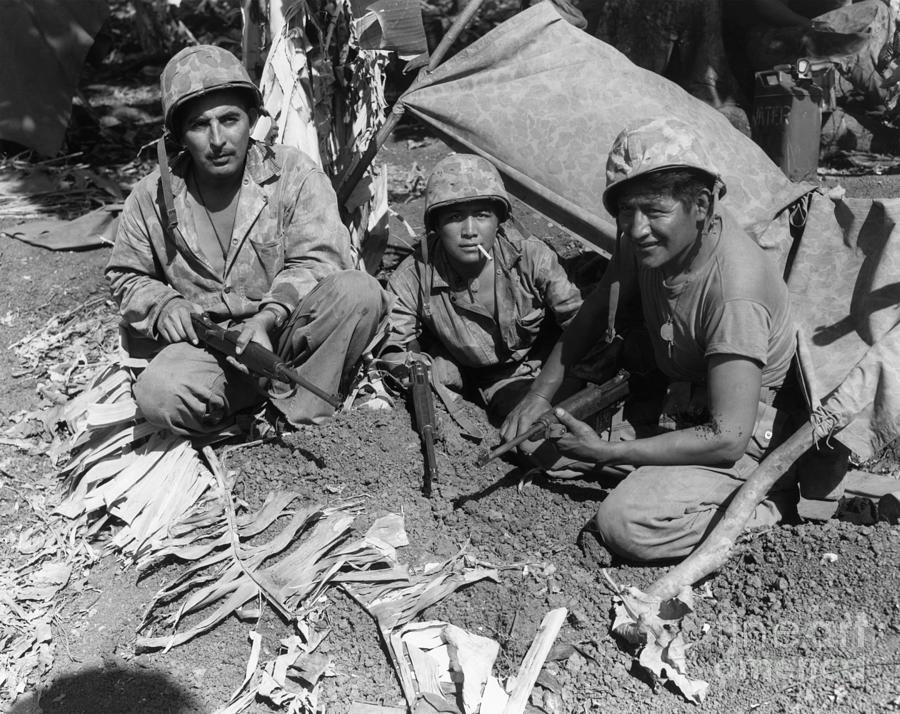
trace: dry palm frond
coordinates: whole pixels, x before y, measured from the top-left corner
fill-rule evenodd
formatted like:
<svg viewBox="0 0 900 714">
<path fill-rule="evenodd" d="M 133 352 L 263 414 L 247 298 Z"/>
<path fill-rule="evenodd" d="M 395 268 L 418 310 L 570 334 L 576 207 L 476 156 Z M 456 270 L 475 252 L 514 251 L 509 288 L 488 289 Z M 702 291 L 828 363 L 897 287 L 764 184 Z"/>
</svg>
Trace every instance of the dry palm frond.
<svg viewBox="0 0 900 714">
<path fill-rule="evenodd" d="M 59 422 L 64 420 L 63 413 L 65 402 L 84 390 L 94 374 L 110 364 L 108 354 L 117 348 L 117 322 L 105 298 L 95 296 L 73 309 L 52 317 L 43 327 L 24 337 L 11 346 L 23 367 L 14 374 L 30 374 L 38 380 L 36 391 L 43 399 L 43 406 L 36 411 L 22 412 L 13 416 L 14 424 L 5 430 L 5 436 L 35 439 L 35 449 L 47 450 L 44 441 L 50 441 Z M 49 450 L 54 463 L 62 444 L 57 438 Z"/>
<path fill-rule="evenodd" d="M 152 425 L 143 419 L 132 396 L 133 374 L 121 365 L 111 365 L 99 372 L 83 393 L 65 406 L 61 413 L 71 432 L 71 437 L 55 449 L 52 458 L 67 460 L 60 473 L 66 478 L 69 494 L 55 512 L 70 519 L 86 518 L 95 533 L 109 521 L 122 524 L 107 546 L 136 559 L 151 556 L 166 545 L 170 525 L 184 518 L 213 486 L 213 479 L 189 441 Z"/>
<path fill-rule="evenodd" d="M 436 603 L 459 588 L 486 578 L 498 580 L 498 570 L 476 567 L 468 567 L 458 555 L 433 569 L 426 568 L 426 572 L 411 575 L 409 582 L 383 585 L 348 585 L 346 589 L 372 616 L 383 631 L 389 632 L 411 621 L 418 613 Z"/>
<path fill-rule="evenodd" d="M 498 580 L 498 570 L 478 567 L 470 567 L 461 554 L 435 567 L 426 566 L 424 572 L 411 576 L 408 582 L 393 582 L 385 584 L 359 584 L 345 585 L 345 590 L 375 619 L 382 639 L 390 655 L 410 707 L 415 705 L 417 694 L 407 674 L 407 669 L 404 665 L 404 646 L 402 640 L 403 627 L 422 611 L 464 586 L 485 579 Z"/>
<path fill-rule="evenodd" d="M 11 477 L 16 486 L 16 503 L 29 504 L 19 515 L 20 525 L 29 524 L 20 531 L 0 560 L 0 710 L 7 711 L 7 705 L 23 692 L 34 690 L 53 663 L 52 625 L 62 604 L 59 593 L 74 573 L 78 573 L 98 557 L 91 548 L 79 540 L 76 526 L 51 517 L 50 512 L 54 504 L 57 482 L 53 474 L 18 479 Z"/>
<path fill-rule="evenodd" d="M 48 373 L 58 377 L 67 373 L 69 366 L 80 358 L 95 364 L 106 360 L 107 355 L 116 351 L 116 341 L 118 333 L 118 320 L 108 298 L 101 296 L 93 296 L 74 308 L 50 318 L 44 326 L 24 337 L 11 346 L 24 367 L 30 371 L 39 370 L 34 376 L 41 377 Z"/>
<path fill-rule="evenodd" d="M 328 634 L 319 635 L 306 629 L 306 637 L 295 635 L 281 640 L 281 653 L 274 659 L 259 665 L 259 656 L 261 648 L 261 636 L 254 631 L 250 632 L 252 648 L 244 681 L 227 706 L 218 710 L 214 714 L 237 714 L 251 705 L 254 700 L 261 699 L 276 707 L 286 708 L 289 714 L 312 714 L 317 711 L 319 683 L 323 676 L 333 676 L 330 656 L 313 652 Z"/>
<path fill-rule="evenodd" d="M 225 494 L 225 507 L 217 516 L 208 508 L 196 514 L 205 527 L 205 533 L 197 534 L 197 520 L 191 517 L 193 534 L 176 526 L 172 531 L 173 539 L 158 554 L 191 562 L 191 566 L 172 582 L 157 593 L 141 628 L 164 627 L 173 629 L 171 634 L 139 637 L 136 645 L 142 649 L 167 649 L 183 643 L 207 630 L 255 598 L 262 596 L 286 619 L 302 619 L 307 605 L 314 602 L 330 583 L 351 580 L 406 580 L 408 572 L 397 564 L 392 544 L 373 536 L 350 542 L 352 524 L 359 509 L 359 503 L 349 503 L 330 508 L 308 507 L 290 508 L 300 496 L 289 492 L 272 493 L 257 512 L 238 519 L 233 510 L 220 466 L 213 461 L 220 494 Z M 188 629 L 175 631 L 187 615 L 199 615 L 214 604 L 216 608 Z M 177 610 L 167 615 L 158 615 L 160 606 L 181 600 Z M 277 522 L 289 521 L 266 540 L 259 542 Z"/>
<path fill-rule="evenodd" d="M 61 215 L 69 217 L 78 216 L 99 205 L 122 199 L 122 191 L 118 184 L 108 176 L 94 170 L 86 163 L 70 163 L 70 159 L 80 157 L 80 153 L 41 162 L 33 162 L 15 157 L 0 160 L 0 218 L 22 220 Z"/>
<path fill-rule="evenodd" d="M 387 105 L 384 95 L 386 52 L 359 49 L 349 0 L 326 3 L 309 0 L 296 0 L 283 7 L 284 17 L 272 15 L 270 28 L 273 39 L 263 70 L 261 84 L 265 107 L 273 120 L 267 128 L 264 124 L 258 128 L 258 138 L 264 135 L 299 148 L 315 158 L 334 182 L 352 161 L 363 153 L 370 139 L 383 124 Z M 364 247 L 368 235 L 386 233 L 388 207 L 386 173 L 373 170 L 348 203 L 348 227 L 358 267 L 377 269 L 377 265 L 363 265 Z"/>
</svg>

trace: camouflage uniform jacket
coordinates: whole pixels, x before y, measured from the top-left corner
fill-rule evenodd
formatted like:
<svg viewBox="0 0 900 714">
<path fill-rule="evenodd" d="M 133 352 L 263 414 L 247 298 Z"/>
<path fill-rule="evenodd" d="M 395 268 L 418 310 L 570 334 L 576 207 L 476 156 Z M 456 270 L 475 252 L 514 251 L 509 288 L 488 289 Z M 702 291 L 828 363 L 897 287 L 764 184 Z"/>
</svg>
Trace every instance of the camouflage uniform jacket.
<svg viewBox="0 0 900 714">
<path fill-rule="evenodd" d="M 560 329 L 567 326 L 583 303 L 579 290 L 569 279 L 554 253 L 545 243 L 535 238 L 523 239 L 519 234 L 511 232 L 509 238 L 501 228 L 493 248 L 493 265 L 495 269 L 495 310 L 492 316 L 470 297 L 469 291 L 477 291 L 477 280 L 469 286 L 451 270 L 439 239 L 433 238 L 429 241 L 429 263 L 424 263 L 420 247 L 399 266 L 388 283 L 388 291 L 397 297 L 390 314 L 390 333 L 383 352 L 407 348 L 425 329 L 439 341 L 458 365 L 473 368 L 493 367 L 523 362 L 535 343 L 549 310 Z M 428 305 L 420 307 L 420 287 L 425 284 Z"/>
<path fill-rule="evenodd" d="M 195 216 L 187 202 L 186 175 L 191 162 L 186 152 L 172 163 L 172 190 L 183 241 L 172 234 L 165 220 L 158 169 L 139 182 L 126 201 L 106 274 L 125 322 L 139 333 L 156 339 L 155 324 L 164 305 L 182 296 L 217 317 L 240 319 L 256 313 L 265 304 L 276 303 L 291 312 L 321 279 L 351 266 L 348 234 L 340 220 L 334 191 L 324 172 L 308 156 L 291 147 L 250 142 L 232 237 L 225 260 L 224 275 L 213 269 L 196 242 Z"/>
</svg>

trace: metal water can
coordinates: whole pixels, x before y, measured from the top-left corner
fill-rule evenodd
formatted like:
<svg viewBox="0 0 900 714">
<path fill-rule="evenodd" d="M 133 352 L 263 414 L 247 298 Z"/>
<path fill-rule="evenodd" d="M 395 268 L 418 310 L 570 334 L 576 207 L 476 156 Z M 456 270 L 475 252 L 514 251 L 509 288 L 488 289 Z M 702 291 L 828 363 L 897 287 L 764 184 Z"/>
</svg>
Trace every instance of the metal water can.
<svg viewBox="0 0 900 714">
<path fill-rule="evenodd" d="M 784 65 L 756 73 L 755 95 L 751 121 L 752 138 L 792 181 L 815 180 L 818 164 L 824 90 L 814 80 L 811 65 L 808 60 L 802 59 L 794 65 Z"/>
</svg>

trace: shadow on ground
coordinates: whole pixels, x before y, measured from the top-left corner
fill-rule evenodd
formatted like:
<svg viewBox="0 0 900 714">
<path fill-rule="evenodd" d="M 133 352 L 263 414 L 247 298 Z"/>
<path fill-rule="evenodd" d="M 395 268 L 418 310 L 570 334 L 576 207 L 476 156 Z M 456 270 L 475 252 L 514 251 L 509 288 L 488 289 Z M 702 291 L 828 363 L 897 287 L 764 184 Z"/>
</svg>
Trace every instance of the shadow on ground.
<svg viewBox="0 0 900 714">
<path fill-rule="evenodd" d="M 204 711 L 196 699 L 162 673 L 145 670 L 109 669 L 89 669 L 78 673 L 58 678 L 42 691 L 37 702 L 34 695 L 20 697 L 7 714 L 188 714 Z"/>
</svg>

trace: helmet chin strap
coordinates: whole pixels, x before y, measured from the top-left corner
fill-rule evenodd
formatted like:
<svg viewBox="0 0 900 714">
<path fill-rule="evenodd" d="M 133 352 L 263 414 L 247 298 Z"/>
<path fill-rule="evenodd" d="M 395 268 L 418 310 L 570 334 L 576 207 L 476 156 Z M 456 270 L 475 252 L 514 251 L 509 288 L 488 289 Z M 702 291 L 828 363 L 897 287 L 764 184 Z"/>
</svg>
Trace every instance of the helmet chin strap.
<svg viewBox="0 0 900 714">
<path fill-rule="evenodd" d="M 165 142 L 166 137 L 165 133 L 157 140 L 157 156 L 160 173 L 161 189 L 162 197 L 166 214 L 167 224 L 170 230 L 174 232 L 178 231 L 178 218 L 176 209 L 174 203 L 174 198 L 171 183 L 171 179 Z"/>
</svg>

